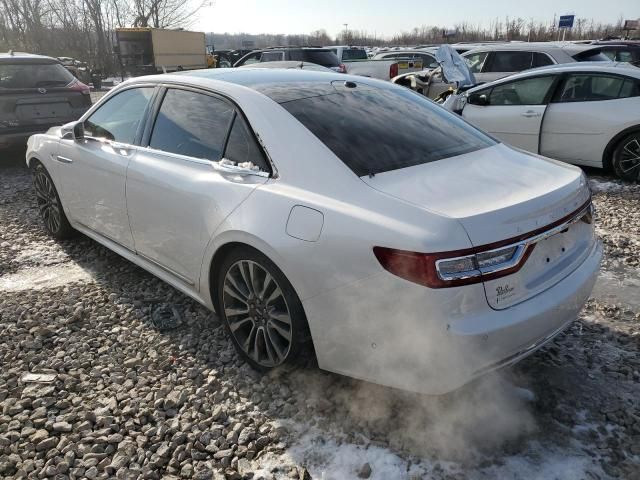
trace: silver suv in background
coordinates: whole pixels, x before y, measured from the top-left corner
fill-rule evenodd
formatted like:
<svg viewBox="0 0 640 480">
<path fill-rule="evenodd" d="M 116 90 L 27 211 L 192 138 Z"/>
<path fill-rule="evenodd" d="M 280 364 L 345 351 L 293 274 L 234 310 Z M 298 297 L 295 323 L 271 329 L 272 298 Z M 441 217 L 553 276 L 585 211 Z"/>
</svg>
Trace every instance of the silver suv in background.
<svg viewBox="0 0 640 480">
<path fill-rule="evenodd" d="M 274 47 L 269 49 L 252 51 L 238 60 L 234 65 L 234 67 L 244 66 L 256 63 L 267 62 L 271 62 L 296 61 L 312 63 L 316 64 L 340 73 L 346 73 L 346 68 L 339 60 L 335 53 L 328 48 L 314 47 Z"/>
<path fill-rule="evenodd" d="M 76 120 L 92 105 L 89 87 L 78 80 L 56 59 L 44 56 L 10 52 L 0 54 L 0 148 L 25 146 L 29 135 L 47 131 L 50 127 Z"/>
</svg>

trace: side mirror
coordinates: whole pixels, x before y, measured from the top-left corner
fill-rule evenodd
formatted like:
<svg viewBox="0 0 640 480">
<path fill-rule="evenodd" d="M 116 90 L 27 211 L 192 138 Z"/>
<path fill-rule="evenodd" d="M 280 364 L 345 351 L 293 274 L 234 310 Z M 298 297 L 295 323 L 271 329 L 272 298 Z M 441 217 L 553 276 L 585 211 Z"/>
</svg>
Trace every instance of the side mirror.
<svg viewBox="0 0 640 480">
<path fill-rule="evenodd" d="M 74 141 L 75 140 L 79 140 L 84 139 L 85 136 L 84 131 L 84 123 L 79 121 L 74 124 L 72 132 Z"/>
<path fill-rule="evenodd" d="M 486 106 L 490 104 L 489 98 L 486 94 L 482 93 L 473 93 L 468 96 L 467 104 L 468 103 L 474 105 L 482 106 Z"/>
</svg>

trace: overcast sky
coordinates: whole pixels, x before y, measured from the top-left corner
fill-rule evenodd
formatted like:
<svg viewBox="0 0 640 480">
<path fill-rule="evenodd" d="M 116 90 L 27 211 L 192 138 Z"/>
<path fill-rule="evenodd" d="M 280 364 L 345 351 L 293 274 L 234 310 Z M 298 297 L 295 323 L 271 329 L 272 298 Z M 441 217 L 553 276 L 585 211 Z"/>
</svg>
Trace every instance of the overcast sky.
<svg viewBox="0 0 640 480">
<path fill-rule="evenodd" d="M 196 30 L 217 32 L 276 33 L 308 33 L 314 30 L 324 29 L 332 36 L 344 29 L 343 24 L 348 23 L 350 29 L 363 30 L 385 36 L 424 25 L 453 26 L 456 22 L 465 21 L 486 26 L 497 17 L 502 19 L 506 16 L 547 21 L 552 19 L 554 14 L 574 13 L 579 17 L 592 18 L 603 23 L 614 22 L 621 16 L 632 19 L 640 17 L 640 0 L 582 0 L 578 1 L 538 0 L 523 1 L 505 0 L 457 0 L 452 1 L 396 0 L 207 0 L 208 4 L 199 14 L 199 20 L 191 27 Z"/>
</svg>

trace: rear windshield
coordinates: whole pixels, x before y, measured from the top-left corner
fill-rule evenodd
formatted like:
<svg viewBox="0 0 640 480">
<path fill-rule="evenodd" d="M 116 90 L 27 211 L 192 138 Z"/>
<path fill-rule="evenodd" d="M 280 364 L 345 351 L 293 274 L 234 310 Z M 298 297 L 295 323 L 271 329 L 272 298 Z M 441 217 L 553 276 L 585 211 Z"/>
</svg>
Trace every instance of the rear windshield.
<svg viewBox="0 0 640 480">
<path fill-rule="evenodd" d="M 368 59 L 367 55 L 365 50 L 361 49 L 344 49 L 342 52 L 342 61 L 351 60 L 364 60 Z"/>
<path fill-rule="evenodd" d="M 303 50 L 303 60 L 307 62 L 314 63 L 326 67 L 336 67 L 340 65 L 338 58 L 335 53 L 329 50 Z"/>
<path fill-rule="evenodd" d="M 0 89 L 15 89 L 56 87 L 65 86 L 75 79 L 73 75 L 60 64 L 40 64 L 18 63 L 12 64 L 4 63 L 0 63 Z"/>
<path fill-rule="evenodd" d="M 286 109 L 315 135 L 358 176 L 369 175 L 431 162 L 474 151 L 494 145 L 495 141 L 468 124 L 463 120 L 431 102 L 424 97 L 409 90 L 372 88 L 367 86 L 348 90 L 341 90 L 336 93 L 286 102 L 281 104 Z"/>
</svg>

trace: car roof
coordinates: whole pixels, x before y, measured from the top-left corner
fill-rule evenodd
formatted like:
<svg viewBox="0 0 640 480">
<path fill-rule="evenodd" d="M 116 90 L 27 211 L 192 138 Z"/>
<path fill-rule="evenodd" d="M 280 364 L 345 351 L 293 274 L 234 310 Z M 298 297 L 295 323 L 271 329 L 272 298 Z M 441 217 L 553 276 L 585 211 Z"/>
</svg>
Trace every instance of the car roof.
<svg viewBox="0 0 640 480">
<path fill-rule="evenodd" d="M 20 52 L 14 52 L 12 53 L 0 53 L 0 63 L 18 63 L 41 64 L 51 64 L 55 63 L 59 64 L 60 61 L 52 57 L 45 56 L 26 53 Z"/>
<path fill-rule="evenodd" d="M 541 52 L 562 50 L 572 55 L 581 52 L 591 50 L 599 50 L 599 46 L 590 44 L 578 44 L 567 42 L 519 42 L 515 43 L 489 44 L 476 47 L 464 53 L 466 55 L 474 52 L 487 51 L 536 51 Z"/>
<path fill-rule="evenodd" d="M 336 93 L 335 82 L 342 84 L 348 80 L 357 84 L 375 85 L 376 87 L 385 89 L 402 88 L 389 82 L 385 82 L 360 76 L 350 75 L 329 71 L 304 70 L 304 69 L 253 68 L 249 67 L 226 69 L 206 69 L 187 71 L 143 77 L 137 77 L 125 83 L 129 84 L 133 83 L 153 81 L 161 83 L 167 79 L 188 83 L 188 79 L 192 79 L 195 84 L 216 88 L 216 82 L 224 82 L 249 88 L 266 96 L 279 103 L 283 103 L 299 99 Z"/>
<path fill-rule="evenodd" d="M 546 73 L 560 73 L 576 71 L 590 73 L 609 73 L 620 74 L 640 79 L 640 68 L 629 63 L 621 62 L 607 62 L 598 61 L 594 62 L 578 62 L 563 64 L 552 65 L 531 69 L 502 78 L 493 82 L 488 82 L 477 86 L 467 91 L 470 92 L 483 89 L 491 85 L 495 85 L 539 75 Z"/>
</svg>

